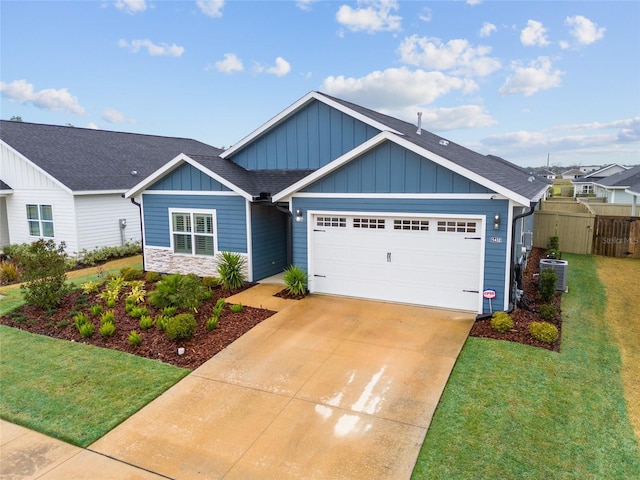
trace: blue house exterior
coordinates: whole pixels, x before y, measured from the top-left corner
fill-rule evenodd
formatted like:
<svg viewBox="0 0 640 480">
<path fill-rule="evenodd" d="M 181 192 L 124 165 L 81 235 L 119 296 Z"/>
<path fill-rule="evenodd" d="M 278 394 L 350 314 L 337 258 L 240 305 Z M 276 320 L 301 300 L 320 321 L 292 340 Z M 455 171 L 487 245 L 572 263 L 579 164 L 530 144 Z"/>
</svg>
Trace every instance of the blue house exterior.
<svg viewBox="0 0 640 480">
<path fill-rule="evenodd" d="M 521 244 L 527 216 L 549 188 L 546 181 L 530 177 L 524 170 L 498 157 L 481 155 L 405 122 L 318 92 L 311 92 L 216 158 L 183 153 L 130 190 L 125 196 L 140 201 L 143 219 L 145 265 L 148 270 L 216 275 L 217 252 L 232 251 L 246 256 L 248 281 L 257 281 L 283 271 L 291 263 L 309 272 L 309 291 L 472 311 L 479 313 L 507 309 L 514 300 L 516 264 L 526 260 L 514 247 Z M 484 298 L 487 290 L 495 292 L 494 299 Z"/>
</svg>

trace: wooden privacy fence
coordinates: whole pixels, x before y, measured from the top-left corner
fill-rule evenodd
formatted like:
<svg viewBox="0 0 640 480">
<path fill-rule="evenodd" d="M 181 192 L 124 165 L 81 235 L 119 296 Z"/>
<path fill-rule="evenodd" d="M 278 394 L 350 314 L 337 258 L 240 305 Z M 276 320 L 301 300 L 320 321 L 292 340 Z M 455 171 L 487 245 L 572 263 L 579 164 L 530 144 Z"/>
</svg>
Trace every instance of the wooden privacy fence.
<svg viewBox="0 0 640 480">
<path fill-rule="evenodd" d="M 593 247 L 592 253 L 606 256 L 628 258 L 640 258 L 640 217 L 602 216 L 596 216 Z"/>
</svg>

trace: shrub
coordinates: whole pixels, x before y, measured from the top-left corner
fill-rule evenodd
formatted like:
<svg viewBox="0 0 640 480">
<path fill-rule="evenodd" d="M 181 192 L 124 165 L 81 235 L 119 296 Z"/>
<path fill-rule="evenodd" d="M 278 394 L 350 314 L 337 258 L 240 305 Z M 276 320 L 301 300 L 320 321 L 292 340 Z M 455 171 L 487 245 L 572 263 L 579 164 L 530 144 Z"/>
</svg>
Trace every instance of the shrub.
<svg viewBox="0 0 640 480">
<path fill-rule="evenodd" d="M 21 286 L 25 303 L 36 305 L 44 309 L 57 308 L 68 290 L 65 284 L 66 280 L 65 267 L 66 255 L 64 251 L 65 245 L 63 241 L 58 245 L 52 240 L 45 240 L 41 239 L 30 244 L 21 255 L 20 262 L 23 269 L 23 279 L 26 283 Z"/>
<path fill-rule="evenodd" d="M 554 319 L 557 313 L 557 311 L 555 307 L 551 305 L 541 305 L 539 313 L 541 318 L 546 321 L 550 321 Z"/>
<path fill-rule="evenodd" d="M 183 339 L 187 339 L 191 337 L 197 326 L 196 321 L 193 315 L 185 313 L 177 315 L 169 319 L 166 326 L 166 333 L 169 339 L 174 341 Z"/>
<path fill-rule="evenodd" d="M 86 314 L 82 313 L 77 313 L 74 317 L 74 322 L 78 330 L 80 330 L 80 327 L 85 324 L 88 323 L 88 318 Z"/>
<path fill-rule="evenodd" d="M 104 337 L 108 337 L 112 336 L 115 332 L 115 327 L 114 323 L 110 322 L 109 322 L 102 324 L 99 330 L 100 335 Z"/>
<path fill-rule="evenodd" d="M 529 332 L 533 338 L 534 338 L 545 343 L 552 344 L 557 340 L 558 336 L 558 330 L 556 326 L 550 323 L 546 322 L 532 322 L 529 326 Z"/>
<path fill-rule="evenodd" d="M 504 312 L 497 312 L 493 314 L 491 321 L 491 325 L 492 329 L 500 333 L 505 333 L 514 328 L 514 323 L 512 319 L 508 313 Z"/>
<path fill-rule="evenodd" d="M 229 308 L 232 313 L 239 313 L 242 311 L 243 307 L 241 303 L 237 303 L 239 304 L 231 304 Z"/>
<path fill-rule="evenodd" d="M 226 290 L 232 290 L 240 288 L 244 285 L 245 277 L 243 271 L 247 261 L 240 254 L 229 252 L 220 252 L 218 255 L 218 262 L 217 270 L 220 278 L 219 281 L 221 286 Z"/>
<path fill-rule="evenodd" d="M 115 323 L 115 313 L 111 310 L 107 310 L 109 311 L 104 312 L 101 317 L 100 320 L 101 324 L 103 325 L 107 323 Z"/>
<path fill-rule="evenodd" d="M 134 284 L 132 287 L 131 291 L 127 298 L 127 302 L 131 300 L 134 303 L 141 303 L 145 301 L 146 291 L 142 285 Z"/>
<path fill-rule="evenodd" d="M 292 264 L 290 267 L 285 270 L 284 275 L 284 281 L 286 286 L 286 290 L 290 293 L 294 295 L 302 295 L 306 293 L 306 289 L 307 285 L 308 277 L 305 271 L 301 268 Z"/>
<path fill-rule="evenodd" d="M 19 273 L 18 266 L 12 261 L 5 260 L 0 263 L 0 283 L 11 283 L 16 282 L 19 278 Z"/>
<path fill-rule="evenodd" d="M 141 244 L 138 242 L 129 242 L 121 246 L 109 247 L 102 247 L 89 251 L 86 249 L 82 249 L 78 254 L 76 259 L 77 265 L 88 266 L 92 266 L 116 258 L 131 256 L 141 253 Z"/>
<path fill-rule="evenodd" d="M 219 317 L 213 316 L 207 320 L 206 325 L 208 331 L 211 331 L 217 328 L 219 321 Z"/>
<path fill-rule="evenodd" d="M 146 330 L 152 327 L 154 323 L 153 318 L 149 315 L 143 315 L 142 317 L 141 315 L 139 322 L 139 326 L 141 330 Z"/>
<path fill-rule="evenodd" d="M 205 288 L 206 288 L 212 289 L 218 287 L 220 282 L 217 277 L 207 276 L 206 276 L 202 278 L 202 283 Z"/>
<path fill-rule="evenodd" d="M 557 276 L 555 272 L 552 268 L 544 268 L 540 270 L 539 277 L 539 292 L 540 298 L 543 302 L 547 302 L 551 301 L 554 295 L 556 290 Z"/>
<path fill-rule="evenodd" d="M 66 327 L 70 325 L 70 322 L 67 320 L 60 320 L 56 325 L 57 328 L 62 328 Z"/>
<path fill-rule="evenodd" d="M 114 308 L 116 304 L 116 300 L 112 298 L 108 299 L 107 299 L 105 303 L 108 308 Z"/>
<path fill-rule="evenodd" d="M 146 282 L 151 283 L 156 283 L 161 280 L 161 275 L 157 272 L 150 271 L 146 272 L 145 277 Z"/>
<path fill-rule="evenodd" d="M 221 315 L 226 303 L 224 298 L 219 298 L 212 310 L 212 315 L 219 318 Z"/>
<path fill-rule="evenodd" d="M 202 301 L 207 301 L 213 298 L 213 293 L 211 290 L 207 289 L 205 289 L 202 294 Z"/>
<path fill-rule="evenodd" d="M 90 306 L 90 312 L 93 316 L 97 316 L 102 314 L 103 312 L 103 308 L 102 306 L 98 304 L 95 304 Z"/>
<path fill-rule="evenodd" d="M 92 336 L 94 332 L 94 327 L 93 323 L 89 322 L 86 322 L 78 327 L 78 329 L 80 333 L 83 338 L 88 338 Z"/>
<path fill-rule="evenodd" d="M 89 281 L 81 285 L 82 293 L 87 294 L 95 293 L 99 290 L 100 283 L 96 282 Z"/>
<path fill-rule="evenodd" d="M 120 270 L 122 278 L 126 281 L 129 281 L 139 279 L 144 277 L 144 274 L 142 270 L 134 268 L 128 267 L 127 267 Z"/>
<path fill-rule="evenodd" d="M 148 315 L 148 309 L 145 307 L 134 307 L 129 313 L 129 315 L 133 318 L 140 318 L 146 315 Z"/>
<path fill-rule="evenodd" d="M 157 327 L 160 331 L 165 331 L 170 317 L 169 317 L 165 315 L 158 315 L 156 318 L 155 322 Z"/>
<path fill-rule="evenodd" d="M 197 276 L 190 274 L 191 275 L 172 274 L 164 277 L 157 285 L 156 290 L 152 291 L 149 296 L 149 300 L 154 307 L 159 308 L 164 308 L 169 306 L 173 306 L 179 309 L 192 309 L 196 312 L 202 300 L 203 288 L 202 284 Z"/>
<path fill-rule="evenodd" d="M 134 330 L 132 331 L 131 331 L 128 337 L 128 343 L 133 346 L 137 346 L 141 344 L 142 340 L 142 338 L 140 334 Z"/>
<path fill-rule="evenodd" d="M 172 317 L 176 315 L 177 309 L 176 307 L 166 307 L 164 308 L 163 309 L 163 315 L 167 316 L 168 317 Z"/>
</svg>

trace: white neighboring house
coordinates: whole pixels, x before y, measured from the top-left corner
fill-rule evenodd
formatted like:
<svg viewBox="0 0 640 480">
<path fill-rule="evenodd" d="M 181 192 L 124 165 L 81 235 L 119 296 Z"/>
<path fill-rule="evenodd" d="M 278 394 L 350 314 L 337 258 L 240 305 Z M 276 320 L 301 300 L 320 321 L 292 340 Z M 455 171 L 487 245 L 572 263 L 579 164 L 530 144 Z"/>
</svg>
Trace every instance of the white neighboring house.
<svg viewBox="0 0 640 480">
<path fill-rule="evenodd" d="M 591 196 L 595 195 L 595 185 L 601 180 L 614 174 L 626 171 L 629 167 L 622 166 L 617 164 L 608 165 L 576 179 L 571 182 L 574 186 L 574 197 L 581 196 Z"/>
<path fill-rule="evenodd" d="M 618 204 L 631 204 L 634 199 L 634 195 L 626 190 L 640 183 L 640 166 L 637 166 L 615 174 L 605 178 L 595 183 L 595 193 L 597 197 L 602 197 L 606 198 L 607 203 Z"/>
<path fill-rule="evenodd" d="M 0 247 L 8 244 L 27 243 L 43 238 L 65 243 L 68 254 L 108 246 L 117 246 L 126 242 L 141 241 L 140 209 L 134 204 L 123 198 L 123 193 L 180 153 L 207 155 L 218 155 L 221 150 L 191 139 L 166 137 L 9 121 L 0 121 Z"/>
<path fill-rule="evenodd" d="M 629 188 L 625 189 L 625 192 L 631 195 L 632 199 L 632 207 L 631 216 L 639 216 L 640 212 L 638 209 L 638 205 L 640 197 L 640 181 L 634 185 L 630 186 Z"/>
</svg>

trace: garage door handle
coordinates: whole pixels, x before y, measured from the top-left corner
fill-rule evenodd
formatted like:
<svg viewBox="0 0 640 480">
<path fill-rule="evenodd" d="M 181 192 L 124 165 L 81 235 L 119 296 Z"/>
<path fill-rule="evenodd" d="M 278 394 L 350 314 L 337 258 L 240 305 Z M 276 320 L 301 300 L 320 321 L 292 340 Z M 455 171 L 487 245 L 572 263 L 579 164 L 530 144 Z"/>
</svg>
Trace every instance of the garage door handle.
<svg viewBox="0 0 640 480">
<path fill-rule="evenodd" d="M 315 229 L 314 228 L 314 232 L 325 232 L 325 230 Z"/>
<path fill-rule="evenodd" d="M 391 262 L 391 252 L 387 252 L 387 262 Z"/>
<path fill-rule="evenodd" d="M 314 274 L 314 277 L 326 278 L 326 276 L 324 275 Z"/>
<path fill-rule="evenodd" d="M 465 239 L 480 240 L 481 240 L 481 237 L 465 237 Z"/>
<path fill-rule="evenodd" d="M 463 292 L 470 293 L 479 293 L 479 291 L 477 290 L 471 290 L 463 289 Z"/>
</svg>

